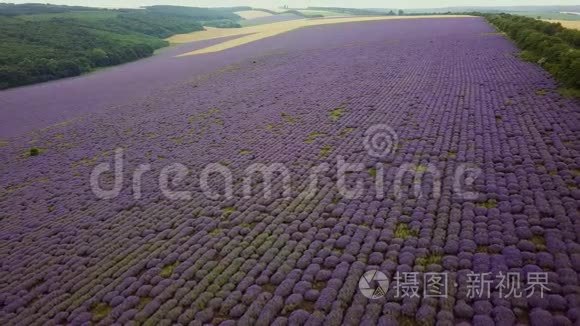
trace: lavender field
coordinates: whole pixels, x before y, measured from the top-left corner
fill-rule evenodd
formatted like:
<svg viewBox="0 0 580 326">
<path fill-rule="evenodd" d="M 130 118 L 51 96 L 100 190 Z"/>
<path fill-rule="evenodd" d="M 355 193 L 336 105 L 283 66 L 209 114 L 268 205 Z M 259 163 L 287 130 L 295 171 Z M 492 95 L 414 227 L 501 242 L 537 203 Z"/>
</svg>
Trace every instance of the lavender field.
<svg viewBox="0 0 580 326">
<path fill-rule="evenodd" d="M 394 20 L 307 27 L 217 53 L 175 58 L 175 52 L 84 77 L 0 92 L 2 137 L 0 148 L 0 325 L 270 325 L 576 325 L 580 324 L 579 103 L 559 96 L 556 83 L 541 67 L 520 60 L 516 47 L 479 17 Z M 389 279 L 387 291 L 369 299 L 361 285 L 368 271 L 382 273 Z M 101 189 L 119 189 L 121 193 L 101 196 L 94 191 L 95 169 L 105 164 L 121 173 L 102 173 L 98 179 Z M 443 275 L 448 282 L 442 292 L 430 293 L 426 276 Z M 248 172 L 250 168 L 278 167 L 269 184 L 266 175 Z M 376 126 L 388 127 L 387 139 L 368 138 Z M 344 161 L 357 166 L 342 178 Z M 379 290 L 384 285 L 375 279 L 368 285 Z M 199 45 L 191 44 L 181 49 L 186 52 Z"/>
</svg>

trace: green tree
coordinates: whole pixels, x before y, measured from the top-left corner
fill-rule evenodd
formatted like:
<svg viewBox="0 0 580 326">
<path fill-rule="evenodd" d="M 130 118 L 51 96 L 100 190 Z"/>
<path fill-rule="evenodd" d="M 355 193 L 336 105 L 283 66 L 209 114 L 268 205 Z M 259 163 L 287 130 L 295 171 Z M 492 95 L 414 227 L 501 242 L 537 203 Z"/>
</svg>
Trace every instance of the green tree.
<svg viewBox="0 0 580 326">
<path fill-rule="evenodd" d="M 81 72 L 82 71 L 77 62 L 74 61 L 69 59 L 65 59 L 63 60 L 57 61 L 56 66 L 57 72 L 59 77 L 65 77 L 78 76 Z"/>
<path fill-rule="evenodd" d="M 109 59 L 107 54 L 103 49 L 99 48 L 95 48 L 90 50 L 87 56 L 92 63 L 96 66 L 105 66 L 109 64 Z"/>
</svg>

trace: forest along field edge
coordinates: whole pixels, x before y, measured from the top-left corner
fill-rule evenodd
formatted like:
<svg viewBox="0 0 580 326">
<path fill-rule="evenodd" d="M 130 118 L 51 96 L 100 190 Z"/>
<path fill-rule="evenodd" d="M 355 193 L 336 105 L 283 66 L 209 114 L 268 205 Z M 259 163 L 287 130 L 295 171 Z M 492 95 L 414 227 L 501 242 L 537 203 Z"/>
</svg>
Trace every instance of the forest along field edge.
<svg viewBox="0 0 580 326">
<path fill-rule="evenodd" d="M 223 8 L 217 9 L 164 6 L 152 6 L 141 9 L 107 9 L 34 4 L 22 5 L 0 4 L 0 85 L 0 89 L 30 84 L 79 75 L 99 68 L 123 63 L 150 56 L 158 49 L 170 45 L 164 38 L 177 34 L 203 30 L 204 26 L 228 28 L 240 27 L 241 18 L 233 12 L 250 7 Z"/>
<path fill-rule="evenodd" d="M 222 325 L 297 324 L 411 324 L 418 319 L 426 324 L 495 324 L 570 325 L 580 323 L 578 211 L 579 192 L 578 103 L 557 93 L 558 82 L 538 65 L 521 59 L 517 47 L 482 19 L 453 18 L 386 21 L 316 26 L 296 30 L 212 54 L 189 56 L 176 60 L 184 69 L 206 58 L 237 58 L 253 54 L 218 73 L 175 83 L 171 88 L 100 113 L 14 139 L 1 149 L 0 247 L 0 324 L 12 325 L 144 323 L 148 324 L 207 323 Z M 364 281 L 379 274 L 377 293 Z M 275 168 L 268 184 L 263 168 Z M 252 50 L 257 47 L 271 52 L 257 57 Z M 531 48 L 532 55 L 543 49 Z"/>
<path fill-rule="evenodd" d="M 5 139 L 41 128 L 45 128 L 57 123 L 64 123 L 83 115 L 101 111 L 105 109 L 128 103 L 141 97 L 161 92 L 172 85 L 212 73 L 217 73 L 226 66 L 276 51 L 297 51 L 290 46 L 298 41 L 289 36 L 291 44 L 268 41 L 262 41 L 259 46 L 247 46 L 241 49 L 205 56 L 176 58 L 172 56 L 198 50 L 219 43 L 227 43 L 232 38 L 242 37 L 246 34 L 261 35 L 266 27 L 254 27 L 227 29 L 211 29 L 168 39 L 173 43 L 183 43 L 168 49 L 155 56 L 72 79 L 65 79 L 26 87 L 0 91 L 0 103 L 2 107 L 0 123 L 0 138 Z M 319 45 L 306 39 L 306 43 L 313 47 Z M 347 26 L 343 26 L 344 33 L 352 33 Z M 340 40 L 333 38 L 329 41 L 339 44 Z"/>
</svg>

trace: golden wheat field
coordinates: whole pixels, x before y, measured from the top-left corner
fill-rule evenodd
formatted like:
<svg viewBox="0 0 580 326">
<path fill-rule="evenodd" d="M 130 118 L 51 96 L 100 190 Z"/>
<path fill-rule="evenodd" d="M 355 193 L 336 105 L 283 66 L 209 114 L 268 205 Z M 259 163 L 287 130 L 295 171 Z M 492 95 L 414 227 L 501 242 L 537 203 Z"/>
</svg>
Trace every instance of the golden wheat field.
<svg viewBox="0 0 580 326">
<path fill-rule="evenodd" d="M 580 30 L 580 21 L 576 21 L 560 20 L 545 20 L 549 22 L 559 23 L 566 28 Z"/>
</svg>

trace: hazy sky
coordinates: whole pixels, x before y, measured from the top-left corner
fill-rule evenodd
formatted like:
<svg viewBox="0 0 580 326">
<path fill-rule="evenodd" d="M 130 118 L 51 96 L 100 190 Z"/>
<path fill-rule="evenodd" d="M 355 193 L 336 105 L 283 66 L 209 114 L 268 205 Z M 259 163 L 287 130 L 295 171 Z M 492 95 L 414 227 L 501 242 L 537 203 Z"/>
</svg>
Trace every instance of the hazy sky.
<svg viewBox="0 0 580 326">
<path fill-rule="evenodd" d="M 234 6 L 246 6 L 266 8 L 275 8 L 285 4 L 291 7 L 324 6 L 348 7 L 369 8 L 435 8 L 453 6 L 501 6 L 524 5 L 576 5 L 580 2 L 577 0 L 415 0 L 396 0 L 392 1 L 370 0 L 360 0 L 354 1 L 350 0 L 290 0 L 286 1 L 280 0 L 35 0 L 14 0 L 10 1 L 0 1 L 0 2 L 23 3 L 37 2 L 72 5 L 99 6 L 110 7 L 137 7 L 158 4 L 170 4 L 203 7 Z"/>
</svg>

